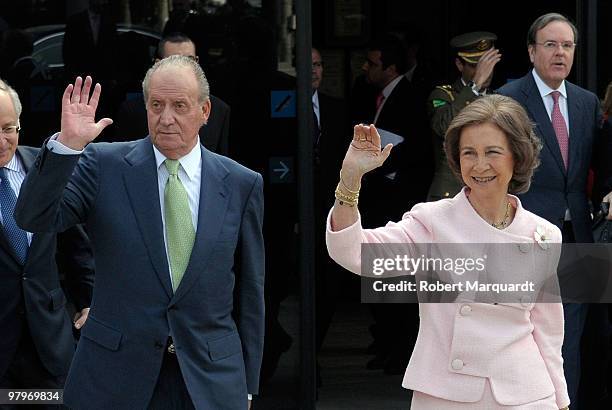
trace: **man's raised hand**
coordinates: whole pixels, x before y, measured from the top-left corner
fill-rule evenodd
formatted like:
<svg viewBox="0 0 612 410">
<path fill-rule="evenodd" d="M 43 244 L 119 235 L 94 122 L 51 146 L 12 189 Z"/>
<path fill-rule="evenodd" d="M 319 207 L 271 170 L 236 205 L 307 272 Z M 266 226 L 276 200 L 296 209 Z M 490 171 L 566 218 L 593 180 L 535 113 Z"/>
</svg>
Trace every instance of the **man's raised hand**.
<svg viewBox="0 0 612 410">
<path fill-rule="evenodd" d="M 65 90 L 62 99 L 61 129 L 58 141 L 70 148 L 77 150 L 82 150 L 86 145 L 92 141 L 109 125 L 113 122 L 110 118 L 103 118 L 95 123 L 95 116 L 101 93 L 101 87 L 98 82 L 95 86 L 93 92 L 90 97 L 90 92 L 93 81 L 91 77 L 87 76 L 84 82 L 81 77 L 77 77 L 74 84 L 69 84 Z"/>
</svg>

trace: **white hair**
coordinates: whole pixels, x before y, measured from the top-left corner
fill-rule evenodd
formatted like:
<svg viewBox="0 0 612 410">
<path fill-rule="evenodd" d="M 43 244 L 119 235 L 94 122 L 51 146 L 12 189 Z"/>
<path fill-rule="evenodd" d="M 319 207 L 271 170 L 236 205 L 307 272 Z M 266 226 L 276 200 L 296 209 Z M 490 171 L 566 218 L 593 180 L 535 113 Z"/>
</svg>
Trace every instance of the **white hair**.
<svg viewBox="0 0 612 410">
<path fill-rule="evenodd" d="M 199 86 L 199 95 L 198 100 L 201 104 L 209 100 L 209 85 L 204 72 L 198 62 L 191 58 L 191 57 L 179 55 L 172 55 L 156 62 L 147 72 L 142 83 L 145 104 L 148 100 L 149 92 L 149 85 L 151 76 L 158 70 L 170 67 L 186 67 L 191 68 L 192 72 L 194 73 Z"/>
<path fill-rule="evenodd" d="M 4 81 L 5 80 L 0 79 L 0 91 L 7 92 L 10 97 L 13 103 L 14 108 L 17 116 L 17 125 L 19 125 L 19 119 L 22 112 L 22 105 L 20 101 L 19 97 L 16 91 Z"/>
</svg>

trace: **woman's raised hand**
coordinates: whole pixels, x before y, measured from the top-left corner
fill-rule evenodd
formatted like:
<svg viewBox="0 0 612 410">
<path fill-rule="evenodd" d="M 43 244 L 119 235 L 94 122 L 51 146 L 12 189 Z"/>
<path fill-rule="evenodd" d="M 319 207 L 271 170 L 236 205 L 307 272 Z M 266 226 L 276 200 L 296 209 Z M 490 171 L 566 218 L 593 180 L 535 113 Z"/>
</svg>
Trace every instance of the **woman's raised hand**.
<svg viewBox="0 0 612 410">
<path fill-rule="evenodd" d="M 389 156 L 393 145 L 388 143 L 381 151 L 381 138 L 374 124 L 368 125 L 359 124 L 354 127 L 354 133 L 353 138 L 345 156 L 342 167 L 343 176 L 349 179 L 355 179 L 360 180 L 363 175 L 372 170 L 382 165 Z"/>
</svg>

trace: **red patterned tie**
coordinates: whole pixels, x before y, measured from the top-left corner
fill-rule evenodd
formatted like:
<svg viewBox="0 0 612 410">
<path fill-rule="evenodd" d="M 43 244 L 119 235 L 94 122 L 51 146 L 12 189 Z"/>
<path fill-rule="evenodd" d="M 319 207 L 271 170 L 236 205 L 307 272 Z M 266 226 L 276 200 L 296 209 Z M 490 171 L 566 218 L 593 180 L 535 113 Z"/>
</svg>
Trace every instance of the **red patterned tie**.
<svg viewBox="0 0 612 410">
<path fill-rule="evenodd" d="M 568 166 L 568 155 L 569 139 L 567 127 L 566 123 L 560 109 L 559 105 L 559 101 L 560 91 L 552 91 L 551 94 L 554 103 L 552 112 L 551 117 L 552 123 L 558 142 L 565 167 L 567 170 Z"/>
</svg>

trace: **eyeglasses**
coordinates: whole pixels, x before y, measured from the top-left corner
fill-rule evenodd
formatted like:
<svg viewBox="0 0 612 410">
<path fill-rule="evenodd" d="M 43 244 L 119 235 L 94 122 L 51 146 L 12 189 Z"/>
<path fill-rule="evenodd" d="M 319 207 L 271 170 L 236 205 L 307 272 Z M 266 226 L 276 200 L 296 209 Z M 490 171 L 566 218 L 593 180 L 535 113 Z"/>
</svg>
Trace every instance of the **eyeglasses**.
<svg viewBox="0 0 612 410">
<path fill-rule="evenodd" d="M 537 43 L 537 42 L 534 44 L 541 45 L 545 49 L 550 51 L 555 50 L 556 50 L 560 45 L 564 51 L 566 51 L 570 52 L 574 50 L 577 44 L 570 41 L 567 41 L 559 43 L 555 41 L 546 41 L 542 43 Z"/>
<path fill-rule="evenodd" d="M 11 126 L 8 126 L 0 128 L 0 133 L 6 135 L 13 135 L 19 132 L 20 131 L 20 127 L 15 125 Z"/>
</svg>

